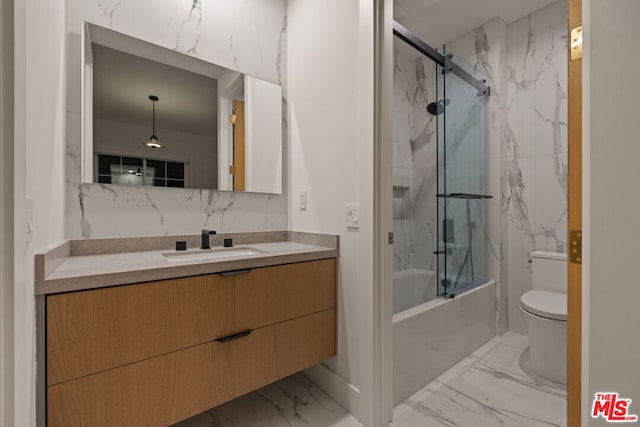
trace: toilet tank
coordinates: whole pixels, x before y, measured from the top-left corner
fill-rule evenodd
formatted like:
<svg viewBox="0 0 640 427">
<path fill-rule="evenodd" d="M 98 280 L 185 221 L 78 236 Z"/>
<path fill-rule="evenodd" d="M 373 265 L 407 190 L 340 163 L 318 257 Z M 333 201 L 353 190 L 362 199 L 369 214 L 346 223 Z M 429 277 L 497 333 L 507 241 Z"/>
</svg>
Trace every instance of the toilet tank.
<svg viewBox="0 0 640 427">
<path fill-rule="evenodd" d="M 532 262 L 533 290 L 545 290 L 565 294 L 567 293 L 567 262 L 566 253 L 538 251 L 531 253 Z"/>
</svg>

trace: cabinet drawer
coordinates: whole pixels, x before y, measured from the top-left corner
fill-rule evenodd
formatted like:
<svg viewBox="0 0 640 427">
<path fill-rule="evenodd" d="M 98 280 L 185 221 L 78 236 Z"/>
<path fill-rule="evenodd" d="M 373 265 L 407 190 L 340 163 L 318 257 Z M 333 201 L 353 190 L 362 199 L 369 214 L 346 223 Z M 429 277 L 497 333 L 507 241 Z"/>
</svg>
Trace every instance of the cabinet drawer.
<svg viewBox="0 0 640 427">
<path fill-rule="evenodd" d="M 216 274 L 48 296 L 46 305 L 47 335 L 47 384 L 51 385 L 204 343 L 242 331 L 257 328 L 335 307 L 336 271 L 335 259 L 323 260 L 255 269 L 245 274 L 223 276 Z"/>
<path fill-rule="evenodd" d="M 261 387 L 307 368 L 336 355 L 336 312 L 334 308 L 274 325 L 254 331 L 247 339 L 240 339 L 229 344 L 227 357 L 231 364 L 234 397 L 240 396 Z"/>
<path fill-rule="evenodd" d="M 224 402 L 318 363 L 334 355 L 336 351 L 335 336 L 335 308 L 316 313 L 256 330 L 247 336 L 227 343 L 211 342 L 49 387 L 47 402 L 48 425 L 52 427 L 63 426 L 166 426 L 190 417 Z"/>
</svg>

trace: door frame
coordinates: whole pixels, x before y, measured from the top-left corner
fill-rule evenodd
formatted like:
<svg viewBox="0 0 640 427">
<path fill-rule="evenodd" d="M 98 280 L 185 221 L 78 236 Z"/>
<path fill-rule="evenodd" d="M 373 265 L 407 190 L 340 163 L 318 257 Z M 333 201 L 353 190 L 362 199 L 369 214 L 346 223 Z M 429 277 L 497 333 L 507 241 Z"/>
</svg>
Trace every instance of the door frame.
<svg viewBox="0 0 640 427">
<path fill-rule="evenodd" d="M 591 12 L 590 1 L 581 0 L 581 16 L 583 28 L 583 50 L 581 73 L 582 78 L 581 87 L 582 102 L 581 145 L 582 150 L 581 157 L 582 235 L 581 297 L 581 311 L 580 315 L 581 323 L 581 370 L 580 374 L 581 380 L 580 388 L 574 398 L 581 402 L 581 417 L 579 418 L 581 426 L 588 426 L 590 422 L 590 406 L 591 400 L 589 382 L 589 299 L 590 277 L 589 266 L 591 261 L 590 248 L 590 217 L 589 213 L 590 199 L 590 126 L 589 122 L 590 110 L 590 93 L 589 89 L 590 83 L 590 40 L 589 27 Z"/>
<path fill-rule="evenodd" d="M 393 0 L 374 0 L 373 4 L 374 94 L 374 165 L 373 169 L 374 177 L 374 244 L 373 341 L 373 398 L 374 406 L 373 423 L 374 427 L 387 426 L 392 419 L 393 413 L 393 360 L 392 301 L 393 217 L 392 204 L 393 164 L 392 160 L 393 146 L 393 122 L 392 117 L 393 95 Z"/>
<path fill-rule="evenodd" d="M 14 56 L 14 0 L 1 0 L 0 5 L 0 42 L 3 46 L 0 50 L 0 175 L 2 179 L 0 186 L 0 351 L 0 425 L 14 425 L 14 419 L 14 328 L 14 193 Z"/>
<path fill-rule="evenodd" d="M 584 157 L 589 152 L 587 148 L 588 122 L 585 118 L 587 103 L 583 95 L 587 95 L 585 74 L 587 57 L 571 61 L 572 38 L 571 30 L 588 22 L 584 17 L 588 9 L 588 3 L 581 0 L 567 0 L 568 20 L 567 26 L 568 42 L 567 50 L 568 78 L 567 106 L 568 110 L 568 165 L 567 236 L 570 254 L 577 249 L 572 242 L 572 231 L 579 231 L 582 241 L 579 248 L 582 252 L 579 262 L 572 262 L 570 255 L 567 261 L 567 295 L 568 299 L 567 334 L 567 427 L 578 427 L 589 424 L 586 408 L 588 408 L 587 357 L 588 334 L 586 317 L 588 304 L 588 278 L 586 266 L 589 264 L 587 219 L 588 208 L 588 162 L 584 162 Z M 583 54 L 586 53 L 585 39 L 583 31 Z"/>
</svg>

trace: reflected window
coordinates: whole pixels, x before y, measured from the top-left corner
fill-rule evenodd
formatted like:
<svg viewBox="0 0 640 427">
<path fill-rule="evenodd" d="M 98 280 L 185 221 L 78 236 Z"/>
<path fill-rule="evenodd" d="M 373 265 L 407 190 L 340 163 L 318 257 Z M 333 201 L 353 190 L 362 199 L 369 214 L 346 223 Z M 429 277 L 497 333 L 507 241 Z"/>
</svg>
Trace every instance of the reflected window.
<svg viewBox="0 0 640 427">
<path fill-rule="evenodd" d="M 97 154 L 97 182 L 107 184 L 132 185 L 144 185 L 162 187 L 185 188 L 185 177 L 186 163 L 182 162 L 175 162 L 151 159 L 131 157 L 126 157 L 102 154 Z"/>
</svg>

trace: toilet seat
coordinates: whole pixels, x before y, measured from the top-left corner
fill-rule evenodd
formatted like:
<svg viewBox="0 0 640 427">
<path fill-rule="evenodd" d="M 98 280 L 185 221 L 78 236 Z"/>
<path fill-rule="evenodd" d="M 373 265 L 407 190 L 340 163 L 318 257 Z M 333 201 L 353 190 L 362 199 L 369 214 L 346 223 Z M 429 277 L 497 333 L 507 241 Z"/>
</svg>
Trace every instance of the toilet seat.
<svg viewBox="0 0 640 427">
<path fill-rule="evenodd" d="M 566 321 L 567 315 L 567 295 L 554 292 L 541 290 L 531 290 L 522 295 L 521 300 L 521 307 L 526 311 L 534 315 L 548 319 L 562 321 Z"/>
</svg>

